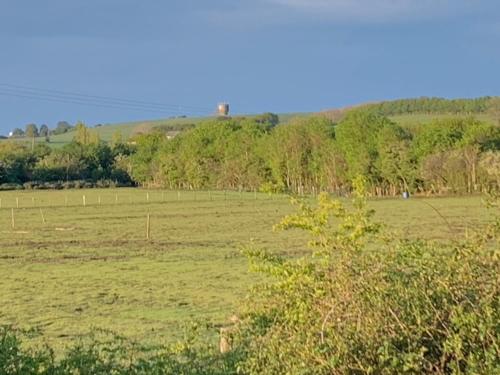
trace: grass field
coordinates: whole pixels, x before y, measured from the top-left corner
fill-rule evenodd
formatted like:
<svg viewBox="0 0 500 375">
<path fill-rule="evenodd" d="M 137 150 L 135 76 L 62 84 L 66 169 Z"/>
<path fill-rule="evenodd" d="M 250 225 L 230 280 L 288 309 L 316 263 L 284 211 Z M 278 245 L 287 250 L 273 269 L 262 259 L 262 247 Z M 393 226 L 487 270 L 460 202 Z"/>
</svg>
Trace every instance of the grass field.
<svg viewBox="0 0 500 375">
<path fill-rule="evenodd" d="M 112 140 L 113 134 L 120 133 L 125 140 L 129 138 L 135 132 L 140 130 L 144 132 L 158 126 L 182 126 L 187 124 L 198 123 L 209 118 L 181 118 L 177 119 L 167 119 L 144 121 L 110 124 L 106 124 L 91 129 L 97 133 L 102 141 L 109 142 Z M 75 133 L 71 131 L 66 133 L 50 136 L 50 146 L 55 148 L 64 146 L 72 141 Z M 15 140 L 19 142 L 23 142 L 31 144 L 31 139 L 20 138 Z M 35 142 L 40 143 L 45 143 L 45 137 L 35 138 Z"/>
<path fill-rule="evenodd" d="M 258 276 L 247 272 L 247 262 L 240 252 L 241 248 L 250 244 L 290 255 L 306 252 L 304 237 L 300 232 L 273 233 L 271 226 L 293 210 L 287 197 L 250 193 L 198 192 L 153 191 L 134 189 L 61 191 L 20 191 L 0 192 L 0 323 L 25 328 L 38 327 L 43 334 L 39 339 L 60 348 L 94 328 L 106 328 L 142 342 L 172 341 L 181 334 L 183 324 L 195 318 L 221 325 L 232 315 L 251 285 L 258 280 Z M 440 240 L 456 238 L 485 222 L 489 215 L 478 196 L 469 198 L 401 199 L 375 200 L 369 203 L 377 212 L 377 219 L 409 237 L 422 237 Z M 150 213 L 150 240 L 146 239 L 146 217 Z"/>
</svg>

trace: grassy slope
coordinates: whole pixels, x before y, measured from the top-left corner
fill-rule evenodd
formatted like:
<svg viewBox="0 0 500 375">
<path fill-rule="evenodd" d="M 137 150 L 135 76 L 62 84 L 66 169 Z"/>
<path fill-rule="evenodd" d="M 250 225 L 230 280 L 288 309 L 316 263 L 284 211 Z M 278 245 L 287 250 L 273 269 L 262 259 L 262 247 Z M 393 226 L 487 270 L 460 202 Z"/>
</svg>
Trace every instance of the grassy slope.
<svg viewBox="0 0 500 375">
<path fill-rule="evenodd" d="M 128 139 L 130 136 L 139 131 L 143 132 L 158 126 L 177 126 L 181 127 L 188 124 L 196 124 L 211 118 L 207 117 L 202 117 L 196 118 L 165 119 L 111 124 L 106 124 L 100 127 L 93 128 L 99 135 L 102 140 L 107 142 L 111 141 L 113 134 L 119 131 L 124 139 Z M 407 127 L 412 127 L 427 123 L 435 119 L 443 118 L 462 117 L 464 116 L 429 114 L 411 114 L 407 115 L 400 115 L 390 117 L 396 122 Z M 50 146 L 55 147 L 61 147 L 70 142 L 74 136 L 73 132 L 51 136 Z M 304 113 L 287 113 L 279 115 L 281 123 L 286 123 L 295 117 L 306 116 L 310 114 Z M 487 115 L 478 115 L 477 118 L 483 121 L 492 122 L 492 118 Z M 32 141 L 24 139 L 19 139 L 18 142 L 24 142 L 29 144 Z M 45 142 L 45 138 L 37 138 L 35 142 Z"/>
<path fill-rule="evenodd" d="M 222 192 L 182 192 L 179 200 L 176 192 L 151 191 L 147 202 L 147 191 L 139 189 L 109 190 L 35 191 L 1 192 L 0 227 L 0 324 L 12 324 L 22 327 L 40 327 L 44 334 L 43 339 L 59 347 L 95 327 L 110 329 L 132 338 L 146 342 L 170 341 L 180 335 L 182 324 L 194 318 L 221 324 L 231 315 L 251 284 L 258 280 L 257 276 L 248 273 L 246 260 L 239 252 L 240 247 L 253 241 L 254 245 L 289 254 L 296 254 L 305 251 L 303 234 L 298 232 L 273 233 L 271 227 L 284 215 L 293 211 L 286 198 L 263 195 L 229 193 L 226 201 Z M 489 216 L 477 197 L 464 198 L 452 198 L 396 200 L 378 200 L 370 203 L 378 212 L 377 217 L 387 222 L 389 226 L 411 237 L 421 236 L 437 239 L 456 238 L 465 232 L 464 223 L 472 229 Z M 146 213 L 151 213 L 151 242 L 145 240 Z M 449 222 L 450 228 L 435 211 L 423 202 L 430 202 Z M 15 212 L 15 229 L 11 230 L 11 207 Z M 86 196 L 87 207 L 82 207 L 82 195 Z M 47 222 L 42 224 L 40 208 Z M 18 196 L 20 208 L 15 208 Z"/>
<path fill-rule="evenodd" d="M 140 131 L 144 132 L 155 127 L 168 126 L 177 126 L 182 127 L 183 125 L 196 124 L 210 119 L 213 117 L 189 117 L 187 118 L 163 119 L 111 124 L 107 124 L 91 129 L 99 134 L 101 140 L 108 142 L 111 141 L 113 134 L 118 132 L 122 134 L 123 139 L 127 139 L 136 132 Z M 61 147 L 70 142 L 74 136 L 74 131 L 62 134 L 50 136 L 50 146 L 55 147 Z M 280 122 L 285 123 L 295 116 L 302 116 L 305 114 L 297 113 L 288 113 L 284 114 L 280 114 Z M 18 139 L 17 141 L 30 144 L 32 140 L 24 139 Z M 35 142 L 45 142 L 45 138 L 37 138 Z M 248 115 L 247 117 L 252 117 L 252 115 Z"/>
<path fill-rule="evenodd" d="M 114 133 L 120 133 L 123 139 L 127 139 L 135 133 L 139 131 L 144 132 L 155 127 L 168 126 L 177 126 L 181 127 L 188 124 L 197 124 L 210 118 L 204 117 L 200 118 L 171 119 L 157 120 L 152 120 L 136 122 L 108 124 L 92 129 L 99 134 L 101 141 L 110 142 Z M 465 117 L 460 115 L 418 114 L 410 114 L 408 115 L 399 115 L 389 117 L 394 121 L 404 127 L 409 128 L 414 128 L 428 123 L 436 119 L 459 117 Z M 56 148 L 62 147 L 71 142 L 74 136 L 74 132 L 67 132 L 69 133 L 51 136 L 49 146 Z M 292 113 L 288 114 L 280 114 L 280 123 L 286 123 L 296 117 L 307 116 L 311 114 L 301 113 Z M 481 121 L 493 123 L 492 117 L 486 115 L 474 116 Z M 23 139 L 17 139 L 16 141 L 31 145 L 31 140 Z M 34 142 L 41 143 L 45 142 L 45 138 L 36 138 Z M 5 139 L 0 139 L 0 142 L 10 141 Z"/>
</svg>

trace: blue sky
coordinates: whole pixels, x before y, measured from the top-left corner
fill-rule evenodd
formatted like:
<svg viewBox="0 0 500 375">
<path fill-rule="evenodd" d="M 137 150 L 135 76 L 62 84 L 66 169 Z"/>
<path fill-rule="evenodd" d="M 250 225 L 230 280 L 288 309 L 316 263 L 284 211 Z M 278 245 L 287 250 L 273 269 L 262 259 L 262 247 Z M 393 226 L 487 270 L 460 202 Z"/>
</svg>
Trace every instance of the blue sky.
<svg viewBox="0 0 500 375">
<path fill-rule="evenodd" d="M 209 114 L 218 101 L 227 100 L 235 113 L 316 111 L 369 101 L 405 97 L 425 96 L 468 97 L 500 94 L 500 3 L 496 0 L 178 0 L 0 0 L 0 134 L 32 122 L 52 126 L 59 120 L 75 121 L 80 120 L 90 124 L 169 117 L 172 113 Z M 137 100 L 143 103 L 111 105 L 109 99 L 92 98 L 93 106 L 77 104 L 69 93 Z M 78 102 L 88 103 L 90 99 L 79 97 Z M 57 90 L 65 93 L 46 92 L 37 90 Z"/>
</svg>

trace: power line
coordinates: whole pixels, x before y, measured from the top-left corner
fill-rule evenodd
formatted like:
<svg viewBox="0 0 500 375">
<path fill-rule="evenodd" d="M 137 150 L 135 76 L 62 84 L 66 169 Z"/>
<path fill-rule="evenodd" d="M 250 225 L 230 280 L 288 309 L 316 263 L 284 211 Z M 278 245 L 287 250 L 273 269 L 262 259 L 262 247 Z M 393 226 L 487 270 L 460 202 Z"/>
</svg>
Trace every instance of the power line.
<svg viewBox="0 0 500 375">
<path fill-rule="evenodd" d="M 151 102 L 103 96 L 93 95 L 56 90 L 42 89 L 32 87 L 0 83 L 0 95 L 49 101 L 83 105 L 109 108 L 146 111 L 155 112 L 183 114 L 188 113 L 208 114 L 213 111 L 208 108 Z"/>
<path fill-rule="evenodd" d="M 36 94 L 41 94 L 46 95 L 53 94 L 62 95 L 68 97 L 74 97 L 80 99 L 94 99 L 102 101 L 124 104 L 124 103 L 129 104 L 145 105 L 149 107 L 155 107 L 177 109 L 179 108 L 189 110 L 210 110 L 212 108 L 192 106 L 188 106 L 177 104 L 169 104 L 128 99 L 106 96 L 92 95 L 74 92 L 49 89 L 43 89 L 27 86 L 23 86 L 4 83 L 0 83 L 0 86 L 16 90 L 27 90 Z"/>
<path fill-rule="evenodd" d="M 85 102 L 73 100 L 57 98 L 45 97 L 41 96 L 18 93 L 10 92 L 6 92 L 0 91 L 0 96 L 5 96 L 38 100 L 60 103 L 73 104 L 95 107 L 116 109 L 131 110 L 137 111 L 137 110 L 153 112 L 158 113 L 168 114 L 172 115 L 182 113 L 178 111 L 147 108 L 129 107 L 119 105 L 115 105 L 99 103 Z"/>
</svg>

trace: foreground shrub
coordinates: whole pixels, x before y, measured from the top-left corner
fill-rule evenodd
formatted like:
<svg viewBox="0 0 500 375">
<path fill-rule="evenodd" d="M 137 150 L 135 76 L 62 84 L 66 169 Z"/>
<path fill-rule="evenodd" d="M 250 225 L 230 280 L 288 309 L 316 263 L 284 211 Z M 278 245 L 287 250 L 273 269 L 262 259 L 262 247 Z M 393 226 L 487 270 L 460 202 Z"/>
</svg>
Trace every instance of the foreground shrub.
<svg viewBox="0 0 500 375">
<path fill-rule="evenodd" d="M 235 330 L 233 339 L 235 348 L 247 354 L 240 368 L 247 374 L 348 374 L 454 373 L 487 374 L 500 373 L 500 326 L 498 282 L 499 259 L 498 236 L 500 226 L 498 222 L 467 240 L 446 245 L 429 242 L 391 238 L 382 232 L 380 226 L 371 221 L 373 213 L 366 207 L 364 185 L 358 180 L 356 197 L 351 211 L 326 195 L 321 195 L 315 208 L 299 202 L 298 213 L 285 218 L 277 227 L 284 230 L 298 228 L 310 233 L 312 254 L 298 259 L 290 260 L 257 250 L 248 250 L 253 267 L 271 277 L 271 281 L 256 288 L 241 323 Z"/>
<path fill-rule="evenodd" d="M 196 329 L 190 330 L 188 336 L 180 343 L 168 346 L 147 347 L 132 343 L 118 336 L 97 331 L 71 348 L 57 360 L 52 350 L 46 347 L 35 350 L 24 349 L 20 338 L 25 333 L 7 328 L 1 328 L 0 333 L 0 375 L 29 375 L 33 374 L 56 375 L 76 374 L 95 375 L 123 374 L 138 375 L 160 374 L 173 375 L 220 375 L 235 374 L 236 363 L 238 359 L 234 353 L 223 355 L 217 353 L 212 346 L 200 340 L 200 331 Z"/>
</svg>

